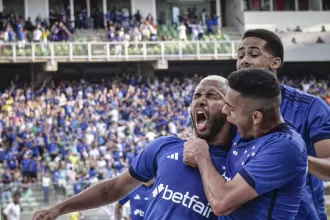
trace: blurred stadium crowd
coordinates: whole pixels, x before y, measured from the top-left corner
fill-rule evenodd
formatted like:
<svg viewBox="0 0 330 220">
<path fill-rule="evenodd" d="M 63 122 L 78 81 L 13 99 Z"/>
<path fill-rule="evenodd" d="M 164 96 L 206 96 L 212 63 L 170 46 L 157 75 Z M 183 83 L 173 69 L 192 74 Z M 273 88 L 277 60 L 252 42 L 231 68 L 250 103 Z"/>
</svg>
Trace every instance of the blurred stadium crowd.
<svg viewBox="0 0 330 220">
<path fill-rule="evenodd" d="M 123 77 L 104 80 L 100 83 L 95 84 L 82 80 L 78 82 L 61 82 L 57 85 L 51 80 L 44 81 L 41 85 L 32 87 L 15 82 L 1 94 L 0 133 L 1 131 L 0 161 L 3 172 L 1 176 L 4 189 L 2 197 L 9 198 L 13 189 L 22 182 L 25 183 L 41 181 L 45 173 L 49 174 L 53 183 L 58 186 L 58 190 L 64 190 L 68 182 L 80 181 L 91 185 L 101 179 L 111 177 L 123 171 L 146 144 L 160 135 L 176 134 L 185 131 L 190 126 L 190 118 L 187 110 L 191 99 L 191 94 L 196 83 L 201 78 L 189 79 L 143 79 L 127 75 Z M 76 185 L 74 189 L 76 194 L 86 186 Z"/>
<path fill-rule="evenodd" d="M 0 158 L 2 190 L 1 199 L 10 199 L 13 191 L 20 189 L 30 183 L 41 182 L 47 196 L 47 187 L 54 186 L 59 194 L 64 194 L 67 184 L 73 184 L 74 193 L 78 193 L 90 185 L 103 179 L 112 177 L 120 173 L 128 167 L 135 156 L 152 140 L 161 135 L 173 135 L 190 132 L 190 125 L 189 106 L 194 88 L 203 76 L 196 76 L 188 78 L 142 78 L 127 74 L 123 76 L 104 79 L 96 83 L 89 82 L 84 80 L 55 82 L 49 79 L 32 86 L 21 82 L 17 79 L 12 81 L 10 87 L 0 93 Z M 294 80 L 282 76 L 282 82 L 323 98 L 330 104 L 330 82 L 307 77 L 302 80 Z M 48 195 L 43 202 L 48 203 Z"/>
<path fill-rule="evenodd" d="M 70 7 L 60 13 L 51 7 L 48 20 L 43 20 L 38 16 L 34 22 L 29 17 L 26 21 L 23 17 L 13 12 L 6 14 L 0 12 L 0 42 L 18 42 L 20 47 L 24 47 L 26 42 L 41 42 L 45 43 L 48 41 L 69 41 L 74 40 L 74 32 L 78 30 L 84 30 L 92 28 L 97 29 L 104 29 L 106 30 L 109 41 L 144 41 L 167 40 L 188 40 L 186 39 L 199 40 L 204 39 L 204 30 L 207 34 L 218 35 L 221 39 L 221 33 L 220 28 L 219 17 L 215 15 L 207 15 L 205 10 L 197 16 L 196 9 L 189 9 L 187 13 L 179 17 L 178 21 L 174 26 L 162 25 L 159 29 L 156 25 L 153 18 L 150 14 L 143 17 L 138 10 L 135 14 L 130 14 L 128 10 L 119 10 L 115 8 L 110 9 L 104 14 L 98 8 L 94 8 L 89 18 L 87 14 L 87 9 L 76 7 L 74 21 L 70 19 Z"/>
</svg>

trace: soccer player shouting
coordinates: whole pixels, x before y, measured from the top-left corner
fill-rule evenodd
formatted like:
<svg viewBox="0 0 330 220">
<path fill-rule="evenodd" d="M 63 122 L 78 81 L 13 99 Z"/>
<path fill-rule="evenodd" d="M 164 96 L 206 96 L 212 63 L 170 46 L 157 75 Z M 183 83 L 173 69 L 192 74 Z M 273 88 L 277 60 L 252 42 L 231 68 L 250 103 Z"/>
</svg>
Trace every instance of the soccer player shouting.
<svg viewBox="0 0 330 220">
<path fill-rule="evenodd" d="M 173 219 L 177 220 L 186 219 L 192 220 L 196 219 L 217 219 L 211 208 L 205 195 L 201 178 L 198 170 L 190 167 L 182 163 L 183 155 L 184 140 L 173 136 L 169 136 L 159 138 L 149 144 L 133 162 L 128 171 L 115 178 L 101 182 L 91 187 L 77 195 L 51 208 L 37 212 L 34 216 L 33 220 L 52 220 L 61 215 L 76 211 L 99 207 L 116 201 L 125 196 L 144 182 L 147 182 L 156 177 L 155 182 L 144 215 L 144 220 L 164 220 Z M 228 87 L 225 82 L 224 78 L 217 76 L 210 76 L 203 79 L 196 88 L 191 105 L 190 110 L 197 136 L 207 142 L 209 146 L 207 150 L 215 166 L 218 173 L 223 173 L 226 169 L 227 149 L 231 142 L 231 126 L 226 119 L 226 115 L 222 113 L 222 109 L 225 104 L 225 97 Z"/>
<path fill-rule="evenodd" d="M 219 219 L 238 220 L 253 220 L 280 219 L 293 220 L 297 215 L 304 189 L 307 173 L 307 154 L 305 142 L 290 123 L 285 122 L 280 112 L 281 98 L 281 86 L 273 73 L 262 69 L 248 69 L 231 73 L 227 80 L 230 88 L 226 97 L 226 103 L 223 109 L 228 121 L 237 126 L 238 133 L 234 140 L 227 159 L 227 168 L 224 176 L 231 181 L 226 181 L 217 171 L 210 160 L 207 143 L 203 140 L 196 137 L 185 143 L 184 154 L 184 162 L 191 166 L 199 168 L 208 200 L 215 213 L 220 216 Z"/>
</svg>

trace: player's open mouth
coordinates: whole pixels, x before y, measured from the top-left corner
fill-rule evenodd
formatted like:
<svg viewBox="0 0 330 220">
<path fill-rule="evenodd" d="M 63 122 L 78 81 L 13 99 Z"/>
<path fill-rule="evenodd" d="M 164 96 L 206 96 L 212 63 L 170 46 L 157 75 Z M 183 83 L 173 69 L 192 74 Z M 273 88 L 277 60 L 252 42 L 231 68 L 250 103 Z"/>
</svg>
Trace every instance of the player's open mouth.
<svg viewBox="0 0 330 220">
<path fill-rule="evenodd" d="M 197 110 L 195 114 L 195 121 L 196 129 L 201 131 L 205 129 L 207 124 L 207 117 L 204 111 L 198 110 Z"/>
</svg>

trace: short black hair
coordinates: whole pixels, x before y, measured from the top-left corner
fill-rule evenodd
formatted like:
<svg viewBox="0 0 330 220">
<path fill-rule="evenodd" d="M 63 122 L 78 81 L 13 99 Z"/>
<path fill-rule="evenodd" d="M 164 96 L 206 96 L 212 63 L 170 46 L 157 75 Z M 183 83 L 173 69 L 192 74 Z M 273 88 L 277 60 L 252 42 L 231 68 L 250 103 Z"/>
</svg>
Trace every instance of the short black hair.
<svg viewBox="0 0 330 220">
<path fill-rule="evenodd" d="M 262 39 L 266 41 L 265 49 L 272 55 L 275 57 L 279 57 L 281 60 L 281 65 L 278 69 L 277 72 L 279 72 L 282 67 L 284 63 L 284 49 L 283 44 L 280 38 L 274 33 L 268 30 L 264 29 L 253 29 L 245 32 L 242 39 L 243 40 L 246 38 L 250 37 L 254 37 Z"/>
<path fill-rule="evenodd" d="M 246 69 L 233 72 L 227 77 L 227 82 L 230 88 L 241 94 L 241 96 L 250 98 L 259 99 L 271 99 L 279 97 L 281 91 L 280 84 L 274 73 L 264 69 L 256 69 L 252 68 L 250 69 Z"/>
<path fill-rule="evenodd" d="M 21 197 L 21 195 L 20 191 L 15 191 L 13 195 L 13 197 Z"/>
</svg>

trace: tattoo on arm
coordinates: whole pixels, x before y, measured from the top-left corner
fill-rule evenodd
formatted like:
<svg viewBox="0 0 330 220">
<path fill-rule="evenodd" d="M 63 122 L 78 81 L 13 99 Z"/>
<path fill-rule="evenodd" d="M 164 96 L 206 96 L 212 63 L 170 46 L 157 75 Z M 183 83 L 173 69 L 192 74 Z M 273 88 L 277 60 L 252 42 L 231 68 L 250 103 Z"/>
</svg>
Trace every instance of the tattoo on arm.
<svg viewBox="0 0 330 220">
<path fill-rule="evenodd" d="M 103 186 L 100 190 L 100 192 L 101 196 L 104 201 L 108 201 L 109 200 L 108 193 L 107 189 L 104 187 Z"/>
</svg>

